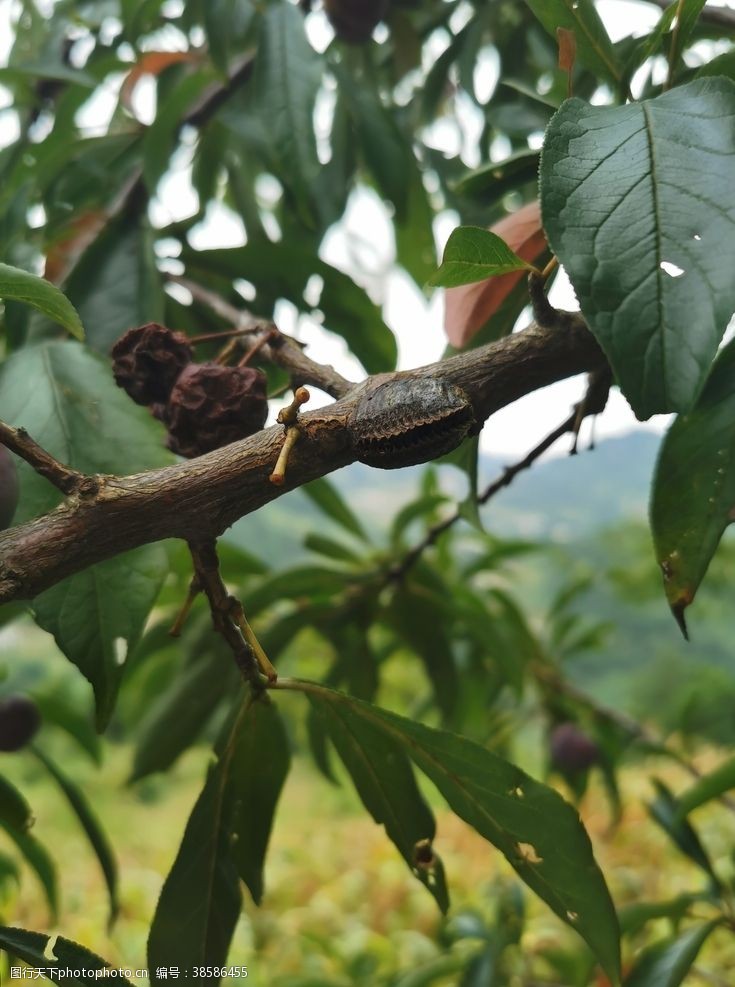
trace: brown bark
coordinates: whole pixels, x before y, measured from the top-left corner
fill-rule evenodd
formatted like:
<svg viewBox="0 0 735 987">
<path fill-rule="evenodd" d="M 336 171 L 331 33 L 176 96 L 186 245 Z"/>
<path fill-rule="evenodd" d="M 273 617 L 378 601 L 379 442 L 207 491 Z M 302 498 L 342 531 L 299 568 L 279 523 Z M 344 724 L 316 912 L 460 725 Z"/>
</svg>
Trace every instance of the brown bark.
<svg viewBox="0 0 735 987">
<path fill-rule="evenodd" d="M 326 408 L 300 414 L 299 422 L 302 434 L 290 457 L 285 483 L 279 487 L 268 481 L 284 439 L 284 426 L 277 425 L 204 456 L 161 469 L 125 477 L 101 476 L 97 487 L 77 491 L 53 512 L 0 534 L 0 602 L 32 598 L 65 577 L 135 547 L 167 538 L 181 538 L 190 543 L 210 542 L 241 517 L 309 481 L 354 461 L 350 423 L 361 394 L 377 380 L 371 377 Z M 533 324 L 523 332 L 423 368 L 398 376 L 441 377 L 462 387 L 472 403 L 478 423 L 484 422 L 491 414 L 537 388 L 605 365 L 603 355 L 580 317 L 558 328 L 546 329 Z M 301 383 L 318 383 L 319 365 L 304 363 Z"/>
</svg>

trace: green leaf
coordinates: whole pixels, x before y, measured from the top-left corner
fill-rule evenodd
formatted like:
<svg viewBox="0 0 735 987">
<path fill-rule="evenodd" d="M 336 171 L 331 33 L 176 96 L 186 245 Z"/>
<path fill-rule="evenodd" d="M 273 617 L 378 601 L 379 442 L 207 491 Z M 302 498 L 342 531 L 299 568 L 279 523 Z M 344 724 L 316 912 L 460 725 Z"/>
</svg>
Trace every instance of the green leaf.
<svg viewBox="0 0 735 987">
<path fill-rule="evenodd" d="M 492 205 L 508 192 L 537 179 L 540 159 L 540 151 L 520 151 L 503 160 L 488 163 L 468 173 L 455 183 L 455 190 L 462 195 L 466 195 L 479 200 L 485 206 Z"/>
<path fill-rule="evenodd" d="M 702 79 L 644 102 L 615 108 L 591 106 L 577 99 L 567 101 L 549 124 L 541 160 L 541 193 L 544 224 L 551 246 L 569 274 L 586 319 L 608 357 L 622 389 L 639 419 L 661 412 L 690 410 L 703 386 L 720 341 L 735 306 L 735 285 L 731 276 L 735 260 L 735 205 L 712 190 L 735 186 L 735 131 L 722 122 L 735 116 L 735 84 L 725 79 Z"/>
<path fill-rule="evenodd" d="M 334 484 L 326 477 L 316 479 L 302 487 L 301 491 L 328 517 L 352 534 L 365 541 L 370 541 L 360 520 Z"/>
<path fill-rule="evenodd" d="M 430 277 L 436 269 L 437 259 L 433 228 L 434 212 L 423 180 L 422 171 L 413 155 L 409 162 L 407 207 L 403 216 L 397 215 L 394 219 L 394 228 L 396 248 L 396 260 L 413 279 L 419 288 L 423 288 Z"/>
<path fill-rule="evenodd" d="M 237 687 L 237 673 L 229 652 L 211 632 L 211 627 L 206 627 L 206 635 L 197 635 L 191 643 L 193 660 L 183 668 L 166 690 L 159 695 L 141 724 L 136 728 L 136 744 L 130 782 L 137 781 L 154 772 L 166 771 L 197 738 L 211 719 L 220 702 Z"/>
<path fill-rule="evenodd" d="M 638 902 L 622 907 L 619 912 L 620 924 L 623 935 L 631 936 L 641 931 L 649 921 L 662 918 L 666 918 L 676 925 L 680 923 L 691 907 L 701 896 L 694 894 L 683 894 L 672 900 L 660 902 Z"/>
<path fill-rule="evenodd" d="M 381 195 L 395 206 L 397 219 L 404 219 L 408 202 L 410 167 L 413 151 L 389 110 L 382 102 L 379 94 L 367 79 L 354 79 L 345 67 L 337 65 L 334 69 L 340 94 L 345 100 L 354 124 L 361 151 Z"/>
<path fill-rule="evenodd" d="M 113 382 L 107 365 L 76 342 L 54 342 L 25 348 L 9 358 L 0 369 L 0 418 L 27 429 L 36 441 L 59 460 L 83 472 L 126 474 L 170 462 L 170 455 L 161 447 L 160 428 L 145 410 L 133 404 Z M 40 595 L 33 603 L 38 623 L 53 634 L 60 648 L 92 683 L 97 701 L 98 725 L 104 725 L 111 714 L 127 654 L 137 642 L 168 566 L 162 546 L 146 546 L 72 576 Z M 60 499 L 60 493 L 23 463 L 18 466 L 23 495 L 15 519 L 23 521 L 52 509 Z M 124 432 L 126 442 L 118 441 Z"/>
<path fill-rule="evenodd" d="M 203 6 L 204 27 L 206 31 L 210 54 L 213 62 L 222 72 L 226 73 L 232 53 L 238 50 L 245 41 L 255 14 L 255 8 L 251 0 L 209 0 Z"/>
<path fill-rule="evenodd" d="M 530 8 L 552 37 L 556 39 L 556 32 L 559 27 L 573 32 L 575 36 L 579 61 L 596 74 L 602 76 L 614 84 L 619 83 L 623 74 L 618 63 L 612 43 L 592 0 L 526 0 Z"/>
<path fill-rule="evenodd" d="M 387 615 L 391 627 L 422 662 L 433 688 L 436 702 L 440 710 L 448 717 L 454 709 L 457 697 L 458 677 L 450 641 L 444 623 L 442 600 L 438 598 L 433 588 L 420 579 L 420 575 L 415 570 L 409 579 L 396 589 Z"/>
<path fill-rule="evenodd" d="M 0 298 L 19 301 L 31 306 L 44 314 L 65 328 L 75 337 L 81 341 L 84 337 L 84 329 L 79 315 L 72 304 L 56 286 L 45 280 L 16 267 L 0 263 Z"/>
<path fill-rule="evenodd" d="M 655 799 L 649 804 L 648 809 L 650 816 L 666 833 L 679 850 L 702 869 L 712 880 L 715 886 L 719 886 L 719 880 L 695 829 L 688 821 L 682 818 L 678 802 L 666 785 L 658 779 L 653 779 L 656 795 Z"/>
<path fill-rule="evenodd" d="M 55 726 L 67 733 L 77 744 L 80 749 L 86 752 L 94 763 L 100 765 L 102 755 L 100 738 L 94 728 L 93 720 L 86 707 L 80 708 L 78 701 L 73 701 L 65 695 L 56 686 L 45 693 L 34 693 L 34 699 L 39 708 L 44 724 Z"/>
<path fill-rule="evenodd" d="M 41 971 L 53 971 L 49 979 L 55 982 L 74 984 L 99 984 L 101 980 L 110 979 L 134 987 L 130 980 L 113 970 L 113 976 L 107 978 L 101 971 L 113 969 L 110 964 L 81 945 L 60 936 L 49 936 L 45 934 L 12 927 L 0 926 L 0 947 L 14 957 Z M 70 971 L 80 971 L 79 975 L 73 975 Z M 87 974 L 80 974 L 83 969 Z"/>
<path fill-rule="evenodd" d="M 54 924 L 58 913 L 58 893 L 56 869 L 52 859 L 43 845 L 30 833 L 21 831 L 7 824 L 0 817 L 0 824 L 14 843 L 27 864 L 35 873 L 43 889 Z"/>
<path fill-rule="evenodd" d="M 87 837 L 100 865 L 108 891 L 110 905 L 109 926 L 113 923 L 119 911 L 119 903 L 117 895 L 117 865 L 111 845 L 100 823 L 81 789 L 65 775 L 51 759 L 35 746 L 32 751 L 60 788 L 70 805 Z"/>
<path fill-rule="evenodd" d="M 672 46 L 669 55 L 670 64 L 675 66 L 679 62 L 701 12 L 708 0 L 678 0 L 676 5 L 678 10 L 677 22 L 672 35 Z"/>
<path fill-rule="evenodd" d="M 96 701 L 98 730 L 104 729 L 112 713 L 128 656 L 138 642 L 148 615 L 156 599 L 167 570 L 166 552 L 159 544 L 136 549 L 101 563 L 64 580 L 33 600 L 33 614 L 38 625 L 51 634 L 66 657 L 75 664 L 93 686 Z"/>
<path fill-rule="evenodd" d="M 0 821 L 21 832 L 29 829 L 33 822 L 33 814 L 30 806 L 20 791 L 0 774 Z"/>
<path fill-rule="evenodd" d="M 678 937 L 654 944 L 643 952 L 625 980 L 625 987 L 676 987 L 683 983 L 705 941 L 721 922 L 720 918 L 709 922 L 692 927 Z"/>
<path fill-rule="evenodd" d="M 273 702 L 255 702 L 244 720 L 236 738 L 231 767 L 232 783 L 237 796 L 231 825 L 236 838 L 233 844 L 233 855 L 239 875 L 249 889 L 255 903 L 261 904 L 264 890 L 263 870 L 268 843 L 278 800 L 290 768 L 290 748 L 284 725 Z"/>
<path fill-rule="evenodd" d="M 700 806 L 714 799 L 735 788 L 735 756 L 724 762 L 715 769 L 703 776 L 678 797 L 678 812 L 681 817 L 685 816 Z"/>
<path fill-rule="evenodd" d="M 316 147 L 313 119 L 316 97 L 322 77 L 322 59 L 311 46 L 306 36 L 303 16 L 291 3 L 281 0 L 269 5 L 262 16 L 252 88 L 252 101 L 261 123 L 267 134 L 267 147 L 280 179 L 291 189 L 306 219 L 313 222 L 312 190 L 321 169 Z"/>
<path fill-rule="evenodd" d="M 433 814 L 419 791 L 410 762 L 400 742 L 375 725 L 348 702 L 339 702 L 340 694 L 321 689 L 316 693 L 308 692 L 308 698 L 326 734 L 332 742 L 347 770 L 364 805 L 376 823 L 383 825 L 388 836 L 395 845 L 414 874 L 431 892 L 443 912 L 447 912 L 449 901 L 445 884 L 436 880 L 431 867 L 417 866 L 417 850 L 426 840 L 430 846 L 435 836 L 436 826 Z"/>
<path fill-rule="evenodd" d="M 153 234 L 145 218 L 123 216 L 108 225 L 80 257 L 67 282 L 67 291 L 88 328 L 88 344 L 107 357 L 115 341 L 129 328 L 149 322 L 163 321 L 164 296 L 153 248 Z"/>
<path fill-rule="evenodd" d="M 200 71 L 184 75 L 175 87 L 167 95 L 159 107 L 154 120 L 146 131 L 142 146 L 143 156 L 143 174 L 150 196 L 155 195 L 158 183 L 170 166 L 172 154 L 177 144 L 181 122 L 187 112 L 195 105 L 207 87 L 211 85 L 215 78 L 211 70 Z M 152 317 L 143 321 L 154 321 Z"/>
<path fill-rule="evenodd" d="M 343 563 L 354 564 L 360 561 L 360 556 L 343 543 L 328 536 L 310 532 L 304 539 L 304 547 L 312 552 Z"/>
<path fill-rule="evenodd" d="M 257 901 L 262 893 L 262 864 L 277 799 L 288 769 L 289 757 L 283 729 L 273 705 L 257 702 L 240 706 L 225 743 L 190 816 L 178 854 L 161 893 L 148 940 L 148 964 L 154 981 L 157 967 L 177 966 L 185 970 L 200 966 L 223 966 L 242 902 L 237 877 L 244 879 Z M 213 975 L 201 980 L 206 984 L 217 984 L 220 978 Z"/>
<path fill-rule="evenodd" d="M 246 273 L 249 281 L 273 298 L 286 298 L 303 311 L 311 313 L 314 308 L 304 300 L 304 288 L 314 274 L 322 279 L 323 287 L 317 308 L 323 314 L 325 327 L 343 337 L 352 351 L 370 374 L 394 370 L 397 352 L 395 337 L 382 318 L 381 311 L 349 276 L 317 258 L 313 252 L 291 243 L 272 243 L 260 241 L 238 248 L 201 251 L 182 250 L 182 256 L 189 276 L 197 280 L 199 270 L 236 279 Z M 206 285 L 207 273 L 202 280 Z"/>
<path fill-rule="evenodd" d="M 482 747 L 459 736 L 431 728 L 312 683 L 282 680 L 278 686 L 305 692 L 311 701 L 319 703 L 353 735 L 359 733 L 370 741 L 378 733 L 393 741 L 437 787 L 452 809 L 504 854 L 524 882 L 585 940 L 609 976 L 617 983 L 620 969 L 618 924 L 615 910 L 601 871 L 594 859 L 590 841 L 576 811 L 552 789 L 536 781 L 515 766 Z M 385 758 L 369 758 L 370 767 L 375 773 L 385 768 Z"/>
<path fill-rule="evenodd" d="M 445 248 L 441 266 L 429 280 L 429 284 L 437 286 L 454 287 L 484 280 L 489 277 L 519 270 L 535 270 L 534 266 L 519 258 L 498 235 L 478 227 L 467 226 L 455 229 L 450 236 Z"/>
<path fill-rule="evenodd" d="M 691 413 L 676 419 L 663 441 L 656 466 L 652 486 L 650 519 L 657 561 L 663 570 L 665 594 L 684 631 L 684 610 L 692 602 L 725 530 L 732 520 L 735 503 L 735 343 L 730 342 L 721 352 L 697 405 Z"/>
</svg>

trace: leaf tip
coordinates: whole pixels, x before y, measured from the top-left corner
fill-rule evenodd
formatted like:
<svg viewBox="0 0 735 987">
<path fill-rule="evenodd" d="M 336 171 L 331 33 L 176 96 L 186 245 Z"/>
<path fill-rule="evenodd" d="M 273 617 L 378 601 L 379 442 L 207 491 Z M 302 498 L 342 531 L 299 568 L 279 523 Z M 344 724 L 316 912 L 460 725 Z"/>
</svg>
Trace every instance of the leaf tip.
<svg viewBox="0 0 735 987">
<path fill-rule="evenodd" d="M 690 599 L 682 598 L 671 604 L 670 608 L 676 622 L 680 629 L 683 636 L 686 641 L 690 640 L 688 629 L 685 616 L 685 610 L 691 601 Z"/>
</svg>

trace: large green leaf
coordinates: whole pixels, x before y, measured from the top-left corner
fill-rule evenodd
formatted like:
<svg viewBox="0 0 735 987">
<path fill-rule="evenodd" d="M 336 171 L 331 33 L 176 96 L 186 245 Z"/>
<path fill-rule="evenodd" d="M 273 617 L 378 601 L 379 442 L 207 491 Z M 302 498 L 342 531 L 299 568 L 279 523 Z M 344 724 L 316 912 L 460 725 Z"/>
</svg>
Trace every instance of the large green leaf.
<svg viewBox="0 0 735 987">
<path fill-rule="evenodd" d="M 72 304 L 56 286 L 45 280 L 16 267 L 0 263 L 0 299 L 14 300 L 22 302 L 33 307 L 64 327 L 79 340 L 84 339 L 84 331 L 80 317 Z"/>
<path fill-rule="evenodd" d="M 86 473 L 129 473 L 167 463 L 171 458 L 162 447 L 159 427 L 145 410 L 133 404 L 114 384 L 106 363 L 75 342 L 54 342 L 26 348 L 13 355 L 0 369 L 0 419 L 26 428 L 38 443 L 63 462 Z M 159 546 L 150 546 L 119 556 L 68 578 L 34 600 L 35 617 L 41 626 L 52 633 L 61 649 L 92 683 L 96 695 L 99 725 L 106 723 L 113 706 L 127 654 L 135 644 L 167 570 L 165 551 Z M 49 510 L 58 503 L 60 496 L 54 487 L 22 463 L 19 467 L 22 495 L 16 518 L 20 522 Z"/>
<path fill-rule="evenodd" d="M 341 702 L 336 699 L 340 694 L 321 689 L 309 694 L 310 702 L 326 734 L 333 743 L 350 776 L 365 807 L 377 823 L 384 825 L 386 832 L 418 879 L 425 884 L 444 912 L 450 903 L 442 871 L 417 866 L 417 849 L 426 841 L 432 845 L 436 830 L 435 818 L 419 791 L 409 759 L 401 742 L 361 715 L 349 702 Z"/>
<path fill-rule="evenodd" d="M 211 719 L 220 702 L 236 687 L 238 674 L 229 652 L 219 637 L 215 637 L 208 626 L 204 635 L 197 635 L 192 643 L 194 653 L 190 662 L 184 666 L 167 689 L 158 695 L 143 721 L 136 729 L 136 742 L 131 781 L 136 781 L 154 772 L 166 771 L 196 739 Z"/>
<path fill-rule="evenodd" d="M 98 729 L 104 729 L 112 713 L 127 659 L 140 638 L 145 622 L 158 594 L 167 570 L 167 554 L 160 545 L 142 547 L 98 564 L 64 580 L 35 598 L 33 605 L 34 618 L 40 627 L 52 634 L 58 646 L 92 684 L 96 700 Z"/>
<path fill-rule="evenodd" d="M 721 920 L 713 920 L 709 922 L 694 926 L 675 938 L 654 944 L 644 951 L 625 980 L 625 987 L 679 987 L 684 981 L 705 941 L 719 924 Z"/>
<path fill-rule="evenodd" d="M 83 254 L 72 271 L 66 286 L 67 293 L 76 306 L 88 330 L 88 342 L 94 348 L 107 356 L 115 341 L 128 329 L 148 322 L 162 321 L 163 316 L 163 292 L 153 250 L 153 236 L 145 218 L 123 216 L 108 226 Z"/>
<path fill-rule="evenodd" d="M 525 0 L 531 9 L 554 39 L 558 28 L 563 28 L 574 33 L 579 59 L 586 67 L 614 84 L 619 83 L 622 73 L 616 57 L 614 48 L 595 6 L 594 0 Z"/>
<path fill-rule="evenodd" d="M 258 288 L 275 298 L 281 297 L 289 300 L 301 310 L 311 312 L 314 307 L 305 302 L 304 291 L 310 278 L 315 275 L 322 279 L 323 287 L 317 307 L 324 317 L 324 327 L 343 337 L 352 351 L 370 374 L 392 370 L 395 366 L 397 350 L 395 338 L 383 320 L 380 309 L 348 275 L 320 260 L 310 251 L 290 243 L 273 243 L 260 241 L 239 248 L 199 251 L 183 250 L 182 257 L 194 281 L 203 268 L 205 281 L 208 273 L 235 279 L 244 276 Z"/>
<path fill-rule="evenodd" d="M 282 680 L 278 687 L 306 692 L 310 700 L 329 710 L 329 715 L 340 720 L 352 736 L 364 736 L 369 744 L 372 737 L 381 734 L 402 749 L 437 787 L 452 809 L 504 854 L 524 882 L 584 938 L 603 967 L 617 983 L 620 974 L 619 931 L 616 913 L 601 871 L 595 861 L 589 838 L 575 810 L 552 789 L 530 778 L 519 768 L 478 745 L 459 736 L 430 728 L 310 682 Z M 394 765 L 384 757 L 369 757 L 369 769 L 381 779 Z"/>
<path fill-rule="evenodd" d="M 110 907 L 109 923 L 112 924 L 117 916 L 119 908 L 117 893 L 117 864 L 112 847 L 107 836 L 83 792 L 76 783 L 69 779 L 49 757 L 36 747 L 33 748 L 35 754 L 64 794 L 87 837 L 100 865 L 108 891 Z"/>
<path fill-rule="evenodd" d="M 458 228 L 452 232 L 446 245 L 441 266 L 429 280 L 430 285 L 453 287 L 473 283 L 494 276 L 521 270 L 534 270 L 533 266 L 515 254 L 496 233 L 476 227 L 469 226 Z"/>
<path fill-rule="evenodd" d="M 278 800 L 290 768 L 290 748 L 284 726 L 273 702 L 255 702 L 236 735 L 230 771 L 235 798 L 231 829 L 236 835 L 232 851 L 238 873 L 248 888 L 256 904 L 261 904 L 264 888 L 263 871 L 268 843 Z"/>
<path fill-rule="evenodd" d="M 252 89 L 253 105 L 267 134 L 267 148 L 280 178 L 293 192 L 307 219 L 312 209 L 312 192 L 321 168 L 317 152 L 313 120 L 316 96 L 321 82 L 322 60 L 307 40 L 302 14 L 288 0 L 279 0 L 267 7 L 262 17 Z"/>
<path fill-rule="evenodd" d="M 102 971 L 111 970 L 111 965 L 81 945 L 60 936 L 51 936 L 18 928 L 0 926 L 0 948 L 38 970 L 51 972 L 50 980 L 72 985 L 85 984 L 99 984 L 101 980 L 109 979 L 133 987 L 133 983 L 116 969 L 108 979 Z"/>
<path fill-rule="evenodd" d="M 585 317 L 610 360 L 621 388 L 640 419 L 659 412 L 690 411 L 702 387 L 735 304 L 735 284 L 731 275 L 735 261 L 735 203 L 717 190 L 735 187 L 735 130 L 724 122 L 735 117 L 735 85 L 727 79 L 701 79 L 641 103 L 614 108 L 589 105 L 576 98 L 565 103 L 548 126 L 541 164 L 541 189 L 544 224 L 551 246 L 569 273 Z"/>
<path fill-rule="evenodd" d="M 652 488 L 650 519 L 657 559 L 663 571 L 665 591 L 673 612 L 684 629 L 683 613 L 694 597 L 725 530 L 732 520 L 735 506 L 735 343 L 730 343 L 722 351 L 694 411 L 675 420 L 663 442 L 656 466 Z"/>
<path fill-rule="evenodd" d="M 244 879 L 257 901 L 262 893 L 262 866 L 275 807 L 290 762 L 282 725 L 273 706 L 258 702 L 239 709 L 226 741 L 189 818 L 178 854 L 161 892 L 148 940 L 148 961 L 153 981 L 158 981 L 154 970 L 173 965 L 185 970 L 200 966 L 220 967 L 224 964 L 241 904 L 238 876 Z M 201 982 L 214 985 L 220 978 L 213 972 Z"/>
</svg>

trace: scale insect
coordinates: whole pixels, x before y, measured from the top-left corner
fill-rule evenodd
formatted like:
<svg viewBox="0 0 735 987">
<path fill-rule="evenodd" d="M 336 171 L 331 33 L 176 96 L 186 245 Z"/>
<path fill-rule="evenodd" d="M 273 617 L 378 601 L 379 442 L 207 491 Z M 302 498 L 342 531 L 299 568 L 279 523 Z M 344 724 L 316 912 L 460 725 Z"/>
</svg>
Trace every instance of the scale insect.
<svg viewBox="0 0 735 987">
<path fill-rule="evenodd" d="M 389 379 L 366 393 L 359 403 L 351 426 L 354 447 L 359 461 L 376 468 L 391 469 L 427 462 L 446 454 L 456 448 L 476 425 L 472 404 L 464 391 L 458 386 L 442 379 L 406 376 Z"/>
</svg>

